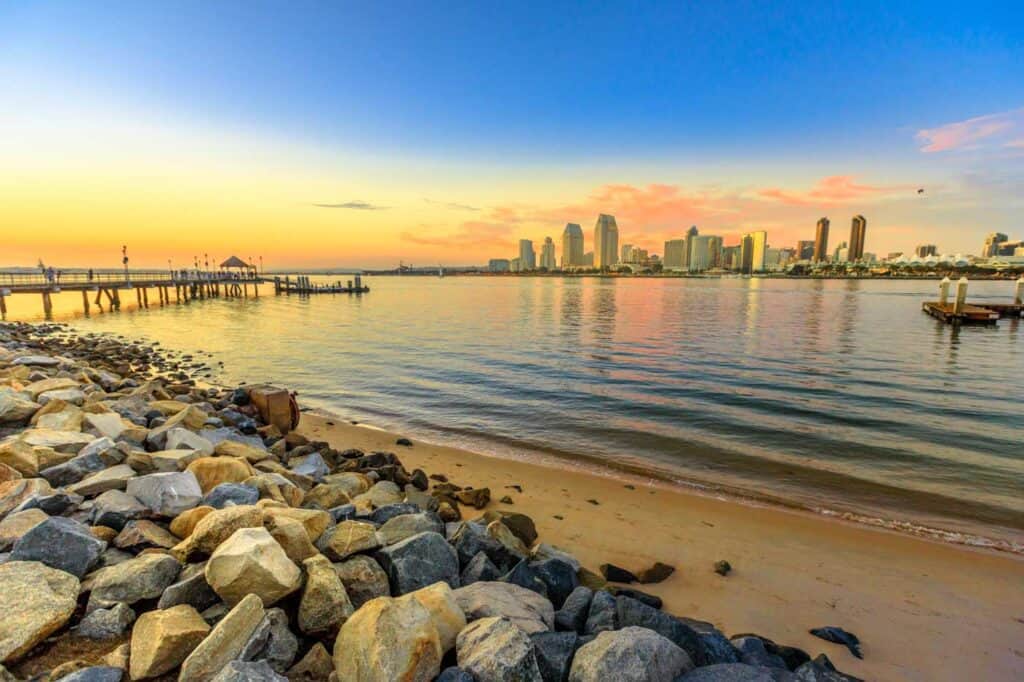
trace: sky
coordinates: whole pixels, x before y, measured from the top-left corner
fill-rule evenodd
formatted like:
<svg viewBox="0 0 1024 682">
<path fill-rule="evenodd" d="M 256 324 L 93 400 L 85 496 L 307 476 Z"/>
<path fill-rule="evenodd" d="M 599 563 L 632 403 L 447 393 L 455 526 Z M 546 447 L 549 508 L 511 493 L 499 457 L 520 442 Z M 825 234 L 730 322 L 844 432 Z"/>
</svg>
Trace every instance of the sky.
<svg viewBox="0 0 1024 682">
<path fill-rule="evenodd" d="M 181 2 L 0 2 L 0 265 L 118 267 L 124 244 L 135 267 L 184 267 L 197 257 L 263 259 L 266 268 L 482 264 L 492 257 L 514 257 L 519 238 L 560 240 L 566 222 L 582 224 L 589 251 L 598 213 L 616 215 L 621 241 L 657 252 L 692 226 L 734 244 L 744 232 L 765 229 L 774 248 L 812 238 L 818 217 L 832 220 L 832 245 L 847 239 L 853 214 L 868 218 L 866 250 L 881 255 L 935 242 L 942 253 L 977 253 L 989 231 L 1024 239 L 1024 12 L 1021 2 L 932 2 L 496 3 Z"/>
</svg>

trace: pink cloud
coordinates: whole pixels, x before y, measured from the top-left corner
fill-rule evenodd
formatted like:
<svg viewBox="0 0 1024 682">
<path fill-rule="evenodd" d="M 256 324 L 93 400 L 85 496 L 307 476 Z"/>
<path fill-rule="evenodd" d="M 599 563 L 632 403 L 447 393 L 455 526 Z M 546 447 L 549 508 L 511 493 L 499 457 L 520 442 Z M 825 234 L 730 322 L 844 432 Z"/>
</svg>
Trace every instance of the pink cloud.
<svg viewBox="0 0 1024 682">
<path fill-rule="evenodd" d="M 910 187 L 905 185 L 877 186 L 858 184 L 850 175 L 824 177 L 808 191 L 790 191 L 777 188 L 767 188 L 759 191 L 758 195 L 763 198 L 797 206 L 808 206 L 817 205 L 825 207 L 873 197 L 907 191 Z"/>
<path fill-rule="evenodd" d="M 947 124 L 934 128 L 920 130 L 915 136 L 922 145 L 921 151 L 927 153 L 960 150 L 970 150 L 977 149 L 990 145 L 996 146 L 1024 130 L 1024 108 L 1015 110 L 987 115 Z M 1008 142 L 1005 146 L 1014 146 L 1018 140 Z"/>
</svg>

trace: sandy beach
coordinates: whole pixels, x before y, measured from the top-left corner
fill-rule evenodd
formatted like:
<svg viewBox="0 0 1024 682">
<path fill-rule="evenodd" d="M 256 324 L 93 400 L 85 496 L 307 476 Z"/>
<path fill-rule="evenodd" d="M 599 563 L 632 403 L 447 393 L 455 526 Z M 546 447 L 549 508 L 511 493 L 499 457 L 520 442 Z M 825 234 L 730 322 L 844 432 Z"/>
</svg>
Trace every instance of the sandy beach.
<svg viewBox="0 0 1024 682">
<path fill-rule="evenodd" d="M 824 651 L 842 671 L 870 680 L 1005 680 L 1024 679 L 1024 563 L 1019 557 L 945 544 L 804 513 L 718 499 L 638 479 L 544 466 L 530 461 L 503 459 L 413 440 L 413 447 L 395 446 L 397 434 L 349 423 L 336 417 L 305 413 L 299 432 L 337 448 L 395 451 L 407 467 L 445 474 L 456 484 L 491 487 L 493 501 L 488 508 L 506 508 L 531 515 L 543 540 L 571 551 L 591 570 L 608 561 L 635 571 L 659 561 L 675 566 L 677 572 L 662 584 L 638 586 L 661 597 L 672 614 L 712 621 L 728 635 L 752 632 L 807 650 L 812 656 Z M 865 659 L 857 660 L 842 647 L 813 637 L 809 628 L 836 625 L 860 636 Z M 711 570 L 718 559 L 728 559 L 734 571 L 726 578 Z M 508 494 L 513 505 L 497 501 Z"/>
</svg>

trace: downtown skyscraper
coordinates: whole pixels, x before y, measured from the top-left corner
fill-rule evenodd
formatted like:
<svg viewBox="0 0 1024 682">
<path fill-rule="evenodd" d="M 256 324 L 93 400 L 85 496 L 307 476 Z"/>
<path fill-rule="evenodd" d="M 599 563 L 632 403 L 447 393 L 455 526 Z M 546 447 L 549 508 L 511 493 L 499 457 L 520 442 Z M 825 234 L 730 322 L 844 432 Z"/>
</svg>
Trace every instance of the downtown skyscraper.
<svg viewBox="0 0 1024 682">
<path fill-rule="evenodd" d="M 563 270 L 573 267 L 582 267 L 586 265 L 584 255 L 584 237 L 583 232 L 579 224 L 573 223 L 568 223 L 563 231 L 562 242 L 562 258 L 561 262 Z"/>
<path fill-rule="evenodd" d="M 866 220 L 863 215 L 858 214 L 852 218 L 851 230 L 847 258 L 848 262 L 856 262 L 862 260 L 864 255 L 864 250 L 866 230 Z"/>
<path fill-rule="evenodd" d="M 519 259 L 520 271 L 531 271 L 536 269 L 536 254 L 533 247 L 533 241 L 526 239 L 519 240 Z"/>
<path fill-rule="evenodd" d="M 606 214 L 600 214 L 595 225 L 594 235 L 594 266 L 600 269 L 612 267 L 618 263 L 618 228 L 614 217 Z"/>
<path fill-rule="evenodd" d="M 556 269 L 557 265 L 555 255 L 555 245 L 551 237 L 546 237 L 541 249 L 540 262 L 540 267 L 552 271 Z"/>
<path fill-rule="evenodd" d="M 822 217 L 817 223 L 815 240 L 812 261 L 817 262 L 829 261 L 828 246 L 830 221 L 827 217 Z"/>
</svg>

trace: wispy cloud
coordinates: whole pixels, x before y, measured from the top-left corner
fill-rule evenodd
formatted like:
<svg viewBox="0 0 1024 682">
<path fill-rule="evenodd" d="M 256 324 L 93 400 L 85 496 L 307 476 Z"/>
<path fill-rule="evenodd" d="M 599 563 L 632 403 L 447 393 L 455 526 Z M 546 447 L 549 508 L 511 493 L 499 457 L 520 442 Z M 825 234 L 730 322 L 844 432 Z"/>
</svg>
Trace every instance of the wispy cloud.
<svg viewBox="0 0 1024 682">
<path fill-rule="evenodd" d="M 471 205 L 454 202 L 439 201 L 427 198 L 424 198 L 423 201 L 431 205 L 438 206 L 453 210 L 477 212 L 481 210 L 480 208 Z"/>
<path fill-rule="evenodd" d="M 920 151 L 927 153 L 967 150 L 1010 148 L 1020 148 L 1024 131 L 1024 108 L 981 116 L 918 131 L 915 137 L 921 145 Z"/>
<path fill-rule="evenodd" d="M 313 206 L 323 208 L 342 209 L 365 210 L 384 210 L 388 207 L 376 205 L 362 201 L 357 200 L 341 203 L 314 203 Z"/>
<path fill-rule="evenodd" d="M 762 198 L 796 206 L 812 206 L 817 205 L 825 207 L 908 191 L 911 187 L 906 185 L 876 186 L 857 183 L 852 176 L 844 175 L 824 177 L 813 187 L 808 190 L 799 191 L 787 190 L 775 187 L 762 189 L 757 194 Z"/>
</svg>

